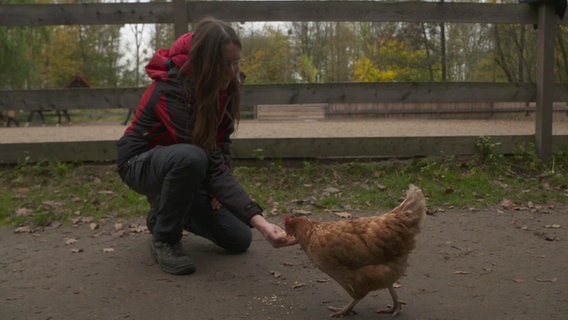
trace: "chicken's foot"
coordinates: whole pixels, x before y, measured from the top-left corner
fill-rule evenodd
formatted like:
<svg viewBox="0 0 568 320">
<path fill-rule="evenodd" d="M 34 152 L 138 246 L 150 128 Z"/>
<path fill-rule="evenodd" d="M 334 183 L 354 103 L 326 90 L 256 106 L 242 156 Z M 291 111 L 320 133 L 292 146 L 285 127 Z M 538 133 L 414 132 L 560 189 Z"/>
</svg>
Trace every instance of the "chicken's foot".
<svg viewBox="0 0 568 320">
<path fill-rule="evenodd" d="M 377 310 L 377 313 L 391 313 L 394 318 L 398 315 L 402 308 L 402 304 L 406 304 L 405 303 L 399 300 L 397 295 L 392 285 L 388 288 L 390 294 L 393 301 L 393 305 L 390 308 L 386 309 L 381 309 Z"/>
<path fill-rule="evenodd" d="M 353 310 L 354 306 L 361 300 L 355 299 L 353 299 L 348 305 L 342 308 L 330 306 L 328 306 L 328 309 L 334 312 L 329 316 L 335 318 L 343 317 L 343 316 L 356 314 L 358 313 Z"/>
</svg>

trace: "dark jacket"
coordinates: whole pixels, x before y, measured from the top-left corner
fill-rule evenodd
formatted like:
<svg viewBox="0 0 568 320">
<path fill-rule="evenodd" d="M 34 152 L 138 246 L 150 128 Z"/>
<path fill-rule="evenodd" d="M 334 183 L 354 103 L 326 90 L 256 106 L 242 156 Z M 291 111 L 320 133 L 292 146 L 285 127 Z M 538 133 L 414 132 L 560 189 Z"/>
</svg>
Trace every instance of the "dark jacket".
<svg viewBox="0 0 568 320">
<path fill-rule="evenodd" d="M 147 88 L 138 105 L 137 110 L 132 122 L 117 143 L 119 173 L 122 166 L 131 158 L 157 146 L 166 146 L 181 143 L 192 143 L 190 135 L 192 128 L 191 120 L 194 109 L 183 87 L 183 78 L 188 76 L 180 73 L 180 68 L 187 60 L 187 54 L 191 40 L 191 33 L 187 33 L 176 41 L 170 49 L 158 49 L 145 68 L 147 73 L 154 82 Z M 230 136 L 234 131 L 234 123 L 228 112 L 232 106 L 226 104 L 230 96 L 230 92 L 220 92 L 221 115 L 216 134 L 216 147 L 209 156 L 209 165 L 207 175 L 207 187 L 210 193 L 227 208 L 243 221 L 247 223 L 253 215 L 260 214 L 262 210 L 251 198 L 231 174 L 230 161 Z"/>
</svg>

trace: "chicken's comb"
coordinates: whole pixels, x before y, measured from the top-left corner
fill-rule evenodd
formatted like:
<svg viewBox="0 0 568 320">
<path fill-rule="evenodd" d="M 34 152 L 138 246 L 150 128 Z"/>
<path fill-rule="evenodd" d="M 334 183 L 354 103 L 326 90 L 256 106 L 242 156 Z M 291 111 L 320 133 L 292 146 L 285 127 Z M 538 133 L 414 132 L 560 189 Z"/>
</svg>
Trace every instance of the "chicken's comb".
<svg viewBox="0 0 568 320">
<path fill-rule="evenodd" d="M 283 219 L 285 224 L 290 220 L 290 217 L 287 215 L 285 215 Z"/>
</svg>

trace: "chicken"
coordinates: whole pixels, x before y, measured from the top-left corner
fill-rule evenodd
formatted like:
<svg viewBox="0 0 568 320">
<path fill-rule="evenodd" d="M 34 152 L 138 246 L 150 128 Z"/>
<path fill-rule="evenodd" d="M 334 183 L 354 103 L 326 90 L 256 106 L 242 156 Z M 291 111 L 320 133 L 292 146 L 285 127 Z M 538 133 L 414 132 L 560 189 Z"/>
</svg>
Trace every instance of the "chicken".
<svg viewBox="0 0 568 320">
<path fill-rule="evenodd" d="M 388 289 L 393 301 L 392 307 L 376 312 L 383 313 L 391 313 L 394 317 L 401 311 L 401 304 L 394 289 L 393 285 L 404 273 L 407 266 L 407 260 L 410 253 L 415 246 L 415 236 L 420 230 L 420 223 L 426 212 L 426 203 L 422 192 L 418 187 L 411 185 L 408 190 L 404 201 L 391 211 L 383 215 L 364 217 L 351 220 L 346 220 L 327 222 L 317 222 L 302 216 L 293 218 L 286 216 L 284 219 L 285 229 L 288 235 L 295 237 L 310 260 L 322 271 L 339 283 L 352 297 L 352 301 L 346 306 L 342 308 L 329 307 L 333 312 L 331 317 L 340 317 L 354 313 L 353 307 L 370 292 L 380 289 Z"/>
</svg>

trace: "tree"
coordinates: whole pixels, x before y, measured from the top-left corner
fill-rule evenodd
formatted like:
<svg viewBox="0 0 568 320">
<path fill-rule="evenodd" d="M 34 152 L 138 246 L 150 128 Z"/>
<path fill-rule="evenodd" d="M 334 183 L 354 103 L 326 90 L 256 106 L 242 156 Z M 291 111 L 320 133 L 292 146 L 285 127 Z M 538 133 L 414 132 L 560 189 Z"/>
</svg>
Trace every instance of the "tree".
<svg viewBox="0 0 568 320">
<path fill-rule="evenodd" d="M 354 23 L 342 22 L 296 22 L 291 24 L 289 32 L 294 44 L 296 59 L 303 59 L 303 61 L 311 60 L 311 65 L 318 70 L 319 80 L 325 82 L 329 82 L 350 81 L 352 72 L 353 61 L 357 55 L 357 50 L 358 46 Z"/>
<path fill-rule="evenodd" d="M 297 73 L 295 73 L 294 63 L 289 38 L 276 28 L 269 26 L 260 31 L 256 30 L 251 30 L 249 34 L 240 38 L 243 44 L 243 61 L 241 67 L 242 71 L 247 75 L 247 83 L 255 84 L 260 83 L 291 83 L 297 80 Z"/>
<path fill-rule="evenodd" d="M 321 76 L 318 69 L 314 66 L 313 62 L 309 56 L 305 54 L 300 54 L 296 59 L 296 71 L 298 75 L 298 82 L 310 83 L 319 82 L 321 81 Z"/>
<path fill-rule="evenodd" d="M 557 73 L 556 77 L 560 83 L 568 83 L 568 52 L 565 44 L 568 42 L 568 27 L 564 26 L 560 26 L 557 31 L 556 36 L 557 42 L 556 40 L 557 45 L 556 56 L 556 67 Z"/>
<path fill-rule="evenodd" d="M 42 43 L 42 48 L 41 55 L 37 57 L 41 59 L 37 71 L 41 80 L 41 87 L 46 88 L 59 88 L 64 86 L 69 80 L 73 76 L 80 73 L 83 69 L 83 63 L 79 58 L 80 49 L 76 37 L 77 27 L 63 26 L 57 26 L 53 27 L 49 27 L 50 41 Z"/>
<path fill-rule="evenodd" d="M 481 64 L 486 62 L 482 62 L 492 55 L 493 45 L 491 37 L 491 30 L 490 26 L 479 24 L 446 24 L 447 46 L 446 45 L 447 67 L 447 81 L 491 81 L 495 79 L 494 72 L 490 69 L 480 69 Z"/>
<path fill-rule="evenodd" d="M 80 60 L 83 64 L 83 73 L 92 84 L 96 86 L 113 87 L 117 86 L 120 80 L 119 71 L 119 64 L 120 54 L 119 50 L 120 32 L 120 26 L 110 25 L 93 25 L 89 26 L 80 26 L 78 34 L 79 45 L 81 49 Z"/>
<path fill-rule="evenodd" d="M 391 37 L 377 40 L 372 51 L 366 56 L 361 57 L 355 64 L 354 77 L 353 81 L 424 81 L 429 79 L 429 71 L 421 67 L 426 56 L 426 50 L 422 49 L 413 49 L 407 43 L 396 38 Z"/>
<path fill-rule="evenodd" d="M 354 71 L 353 81 L 358 82 L 388 82 L 396 80 L 397 74 L 392 70 L 386 70 L 382 71 L 367 57 L 362 57 L 361 59 L 355 62 Z"/>
<path fill-rule="evenodd" d="M 146 63 L 148 59 L 144 59 L 148 52 L 147 45 L 145 45 L 143 35 L 147 25 L 141 24 L 129 24 L 128 28 L 132 36 L 133 43 L 133 47 L 131 47 L 130 53 L 133 57 L 133 61 L 127 61 L 127 67 L 128 73 L 123 73 L 122 78 L 123 83 L 127 82 L 134 86 L 140 86 L 141 82 L 142 75 L 141 75 L 143 67 Z M 131 75 L 132 79 L 128 79 L 124 76 Z"/>
<path fill-rule="evenodd" d="M 536 50 L 533 49 L 536 47 L 536 32 L 526 32 L 525 26 L 513 25 L 493 25 L 494 47 L 495 52 L 494 56 L 495 62 L 504 75 L 508 82 L 518 82 L 535 81 Z"/>
<path fill-rule="evenodd" d="M 0 27 L 0 74 L 3 74 L 0 78 L 0 88 L 5 89 L 25 89 L 37 87 L 40 80 L 37 70 L 41 55 L 42 45 L 43 41 L 49 41 L 49 35 L 45 27 Z"/>
</svg>

